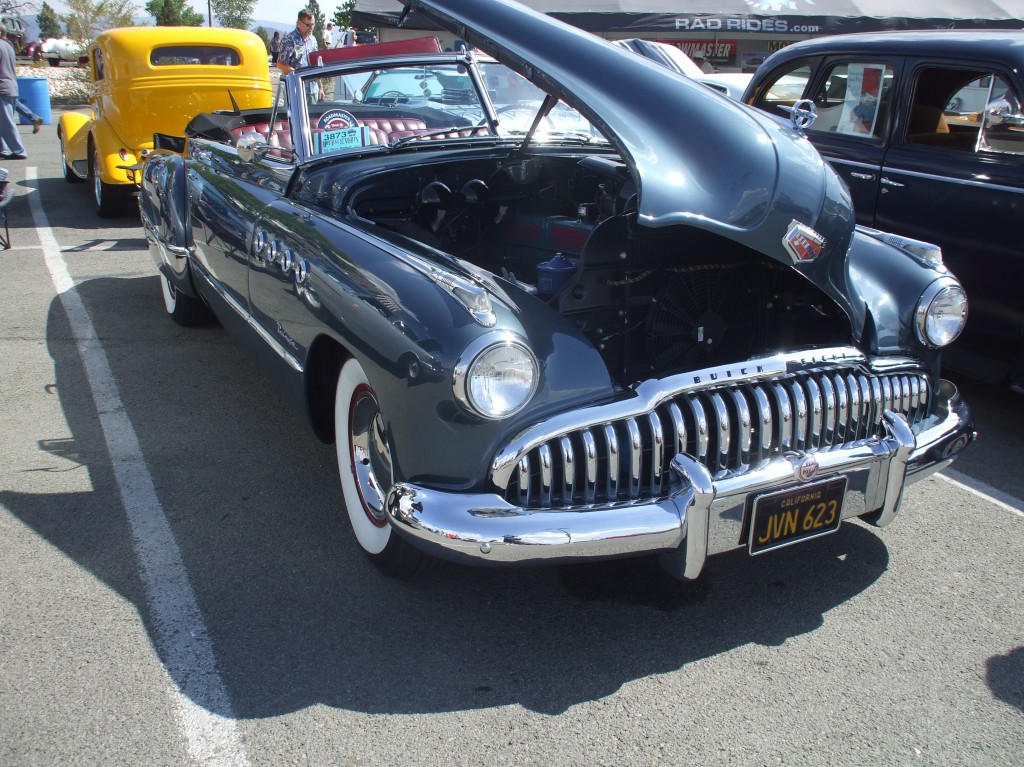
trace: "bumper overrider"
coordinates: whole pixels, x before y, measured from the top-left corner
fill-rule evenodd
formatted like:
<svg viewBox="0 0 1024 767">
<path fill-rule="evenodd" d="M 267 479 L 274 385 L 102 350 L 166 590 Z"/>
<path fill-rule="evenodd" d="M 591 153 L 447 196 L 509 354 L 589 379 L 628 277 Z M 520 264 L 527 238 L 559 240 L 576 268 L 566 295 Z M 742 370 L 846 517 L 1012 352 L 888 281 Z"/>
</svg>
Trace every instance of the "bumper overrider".
<svg viewBox="0 0 1024 767">
<path fill-rule="evenodd" d="M 952 383 L 941 379 L 929 392 L 928 416 L 918 419 L 913 429 L 906 414 L 879 408 L 877 433 L 837 445 L 822 445 L 809 449 L 781 450 L 738 471 L 714 471 L 692 455 L 680 451 L 668 460 L 663 494 L 647 499 L 571 505 L 554 508 L 529 508 L 511 503 L 499 493 L 467 493 L 451 492 L 398 482 L 388 492 L 387 509 L 393 528 L 427 553 L 449 560 L 475 564 L 554 564 L 592 559 L 659 554 L 663 567 L 679 579 L 697 578 L 708 556 L 750 544 L 751 511 L 755 498 L 784 489 L 810 487 L 832 477 L 847 479 L 840 518 L 862 517 L 880 527 L 889 524 L 898 514 L 905 486 L 943 468 L 975 437 L 970 412 Z M 819 415 L 812 403 L 806 410 L 812 419 Z"/>
</svg>

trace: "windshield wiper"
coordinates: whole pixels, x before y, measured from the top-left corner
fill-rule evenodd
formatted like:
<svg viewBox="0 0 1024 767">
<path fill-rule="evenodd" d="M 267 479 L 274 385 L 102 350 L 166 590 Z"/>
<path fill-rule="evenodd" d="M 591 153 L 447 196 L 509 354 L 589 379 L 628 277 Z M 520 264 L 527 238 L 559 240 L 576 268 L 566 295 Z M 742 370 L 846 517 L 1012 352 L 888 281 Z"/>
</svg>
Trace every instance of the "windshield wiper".
<svg viewBox="0 0 1024 767">
<path fill-rule="evenodd" d="M 396 139 L 389 143 L 390 147 L 395 148 L 417 140 L 430 138 L 438 136 L 442 136 L 449 133 L 461 133 L 466 132 L 466 137 L 470 136 L 476 132 L 482 130 L 488 130 L 489 126 L 485 125 L 478 125 L 476 126 L 454 126 L 429 130 L 421 133 L 417 133 Z"/>
</svg>

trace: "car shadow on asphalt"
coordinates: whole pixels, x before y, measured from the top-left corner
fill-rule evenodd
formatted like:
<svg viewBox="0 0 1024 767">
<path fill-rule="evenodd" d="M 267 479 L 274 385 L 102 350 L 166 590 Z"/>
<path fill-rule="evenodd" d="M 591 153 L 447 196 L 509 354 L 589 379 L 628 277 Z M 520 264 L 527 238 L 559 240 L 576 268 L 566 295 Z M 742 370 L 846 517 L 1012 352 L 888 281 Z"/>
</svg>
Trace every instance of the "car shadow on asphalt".
<svg viewBox="0 0 1024 767">
<path fill-rule="evenodd" d="M 104 348 L 207 624 L 233 711 L 215 713 L 243 718 L 269 718 L 317 704 L 365 713 L 408 714 L 471 710 L 513 704 L 550 715 L 611 694 L 633 680 L 677 670 L 750 644 L 773 648 L 822 626 L 828 611 L 870 589 L 888 568 L 888 550 L 876 532 L 858 523 L 844 524 L 839 533 L 753 559 L 740 551 L 711 558 L 705 574 L 695 584 L 673 581 L 648 559 L 533 569 L 481 569 L 451 565 L 424 579 L 401 581 L 382 576 L 355 546 L 341 506 L 333 447 L 318 444 L 300 415 L 288 407 L 266 377 L 219 326 L 183 331 L 164 316 L 156 277 L 89 280 L 77 286 Z M 53 299 L 48 319 L 47 342 L 57 376 L 52 386 L 73 438 L 40 439 L 39 447 L 75 461 L 89 476 L 93 492 L 50 495 L 0 494 L 5 509 L 136 607 L 158 653 L 164 653 L 140 577 L 138 562 L 73 334 L 59 299 Z"/>
</svg>

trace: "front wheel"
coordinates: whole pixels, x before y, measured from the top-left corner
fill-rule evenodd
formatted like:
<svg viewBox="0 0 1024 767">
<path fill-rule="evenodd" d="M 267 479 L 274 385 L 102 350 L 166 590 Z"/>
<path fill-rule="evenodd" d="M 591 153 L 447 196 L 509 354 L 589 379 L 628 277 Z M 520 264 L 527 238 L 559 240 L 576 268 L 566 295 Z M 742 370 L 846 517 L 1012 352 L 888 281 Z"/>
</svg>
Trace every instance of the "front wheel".
<svg viewBox="0 0 1024 767">
<path fill-rule="evenodd" d="M 350 523 L 358 543 L 370 560 L 386 574 L 408 576 L 426 568 L 435 561 L 424 555 L 393 531 L 386 515 L 385 498 L 393 480 L 391 453 L 385 430 L 385 423 L 376 395 L 359 363 L 352 358 L 342 365 L 337 384 L 335 402 L 335 442 L 342 494 Z"/>
<path fill-rule="evenodd" d="M 200 299 L 186 295 L 177 290 L 167 277 L 162 274 L 159 276 L 165 308 L 168 314 L 177 324 L 187 327 L 201 325 L 209 321 L 212 315 L 209 309 Z"/>
<path fill-rule="evenodd" d="M 92 171 L 94 195 L 98 215 L 103 218 L 113 218 L 123 216 L 128 212 L 128 203 L 131 198 L 131 189 L 130 185 L 109 184 L 103 181 L 101 172 L 98 152 L 94 144 L 92 155 Z"/>
</svg>

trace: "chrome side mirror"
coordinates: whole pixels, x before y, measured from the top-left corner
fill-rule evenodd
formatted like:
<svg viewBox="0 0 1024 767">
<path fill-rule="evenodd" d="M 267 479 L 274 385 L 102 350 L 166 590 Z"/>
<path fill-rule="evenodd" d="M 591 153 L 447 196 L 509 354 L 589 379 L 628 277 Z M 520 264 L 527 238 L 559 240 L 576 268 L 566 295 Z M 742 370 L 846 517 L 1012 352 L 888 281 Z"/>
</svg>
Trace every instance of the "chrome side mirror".
<svg viewBox="0 0 1024 767">
<path fill-rule="evenodd" d="M 239 159 L 246 163 L 253 162 L 259 156 L 264 153 L 269 146 L 267 142 L 259 133 L 253 132 L 249 132 L 242 135 L 237 141 L 236 148 Z"/>
<path fill-rule="evenodd" d="M 1007 98 L 1001 97 L 989 103 L 986 108 L 984 116 L 985 123 L 990 126 L 1004 125 L 1018 127 L 1024 124 L 1024 114 L 1021 114 Z"/>
</svg>

